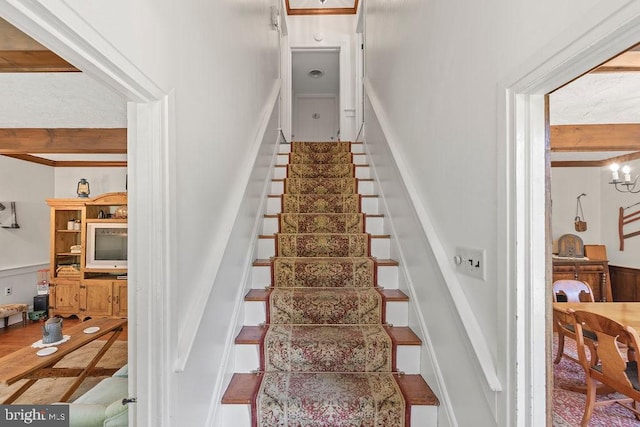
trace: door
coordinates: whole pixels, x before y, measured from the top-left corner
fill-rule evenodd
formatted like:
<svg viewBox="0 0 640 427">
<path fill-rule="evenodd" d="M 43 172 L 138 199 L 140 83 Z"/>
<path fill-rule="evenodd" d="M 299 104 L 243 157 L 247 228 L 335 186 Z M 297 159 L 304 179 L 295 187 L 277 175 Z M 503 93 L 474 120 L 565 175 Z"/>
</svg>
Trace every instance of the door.
<svg viewBox="0 0 640 427">
<path fill-rule="evenodd" d="M 113 316 L 127 317 L 127 304 L 128 306 L 127 290 L 128 288 L 126 280 L 115 281 L 113 286 L 114 292 Z"/>
<path fill-rule="evenodd" d="M 112 316 L 112 281 L 92 280 L 84 283 L 81 287 L 81 306 L 86 316 Z"/>
<path fill-rule="evenodd" d="M 294 126 L 294 134 L 293 138 L 297 141 L 332 141 L 338 139 L 337 116 L 337 99 L 332 96 L 330 97 L 296 96 L 297 105 L 295 111 L 296 118 Z"/>
<path fill-rule="evenodd" d="M 51 300 L 53 303 L 52 315 L 58 314 L 63 315 L 67 315 L 78 314 L 79 308 L 79 281 L 56 279 L 51 290 Z"/>
</svg>

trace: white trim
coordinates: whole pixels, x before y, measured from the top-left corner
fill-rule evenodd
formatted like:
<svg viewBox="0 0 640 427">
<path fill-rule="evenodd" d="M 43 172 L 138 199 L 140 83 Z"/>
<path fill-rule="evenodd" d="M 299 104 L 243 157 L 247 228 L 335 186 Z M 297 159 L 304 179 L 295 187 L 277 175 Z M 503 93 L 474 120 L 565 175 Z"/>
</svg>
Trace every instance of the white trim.
<svg viewBox="0 0 640 427">
<path fill-rule="evenodd" d="M 496 368 L 490 351 L 478 322 L 459 282 L 455 271 L 443 246 L 425 207 L 417 196 L 417 192 L 413 183 L 407 173 L 408 168 L 398 149 L 398 140 L 392 132 L 377 96 L 369 80 L 365 77 L 365 90 L 378 119 L 381 128 L 387 139 L 389 148 L 397 165 L 398 170 L 402 177 L 405 186 L 416 211 L 417 216 L 422 226 L 451 296 L 452 301 L 456 308 L 460 319 L 481 368 L 488 387 L 493 391 L 501 391 L 502 386 L 496 372 Z"/>
<path fill-rule="evenodd" d="M 50 267 L 49 261 L 45 262 L 20 266 L 10 267 L 0 270 L 0 278 L 12 277 L 31 273 L 36 272 L 41 269 Z"/>
<path fill-rule="evenodd" d="M 612 13 L 610 4 L 601 3 L 580 19 L 585 24 L 572 26 L 549 46 L 562 46 L 543 49 L 531 58 L 514 77 L 505 80 L 500 86 L 505 96 L 501 101 L 504 113 L 499 119 L 505 121 L 502 129 L 504 145 L 499 144 L 498 160 L 503 163 L 505 169 L 499 168 L 499 183 L 503 179 L 505 183 L 498 188 L 499 260 L 498 270 L 505 273 L 498 277 L 499 290 L 510 296 L 503 315 L 506 323 L 516 321 L 515 327 L 505 330 L 507 349 L 515 349 L 516 357 L 508 366 L 509 401 L 503 403 L 506 416 L 505 425 L 532 426 L 545 425 L 547 420 L 546 395 L 546 365 L 551 361 L 545 353 L 547 320 L 548 290 L 547 266 L 550 262 L 545 234 L 545 169 L 548 165 L 545 133 L 543 95 L 553 90 L 640 41 L 640 3 L 629 0 Z M 516 283 L 516 295 L 512 290 Z"/>
<path fill-rule="evenodd" d="M 244 171 L 239 175 L 243 177 L 235 183 L 235 190 L 230 192 L 233 196 L 229 203 L 225 207 L 221 223 L 229 225 L 224 230 L 224 234 L 217 239 L 210 249 L 210 253 L 202 258 L 216 261 L 207 264 L 203 277 L 211 277 L 211 282 L 204 281 L 200 288 L 196 293 L 200 296 L 188 312 L 182 314 L 181 326 L 178 335 L 177 352 L 174 367 L 175 371 L 182 372 L 185 368 L 195 341 L 196 335 L 201 323 L 206 320 L 207 301 L 213 288 L 212 283 L 217 274 L 235 222 L 258 152 L 262 143 L 264 134 L 270 119 L 272 111 L 279 96 L 281 80 L 276 80 L 261 115 L 262 119 L 256 131 L 254 141 L 244 157 L 244 163 L 238 165 L 238 169 Z"/>
</svg>

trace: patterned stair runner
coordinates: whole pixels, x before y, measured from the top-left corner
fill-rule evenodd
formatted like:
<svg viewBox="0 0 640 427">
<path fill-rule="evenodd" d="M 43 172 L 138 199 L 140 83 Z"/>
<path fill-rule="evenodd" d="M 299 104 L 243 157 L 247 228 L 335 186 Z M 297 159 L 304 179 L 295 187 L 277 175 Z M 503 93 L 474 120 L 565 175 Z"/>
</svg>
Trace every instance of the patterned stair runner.
<svg viewBox="0 0 640 427">
<path fill-rule="evenodd" d="M 272 286 L 267 299 L 267 329 L 260 343 L 260 369 L 263 373 L 257 394 L 253 400 L 253 421 L 255 426 L 333 426 L 338 427 L 357 426 L 402 427 L 408 425 L 408 406 L 394 375 L 396 368 L 393 342 L 385 326 L 385 301 L 377 287 L 376 262 L 370 256 L 370 235 L 366 233 L 349 144 L 345 142 L 306 143 L 294 142 L 287 171 L 276 243 L 276 256 L 271 259 Z"/>
</svg>

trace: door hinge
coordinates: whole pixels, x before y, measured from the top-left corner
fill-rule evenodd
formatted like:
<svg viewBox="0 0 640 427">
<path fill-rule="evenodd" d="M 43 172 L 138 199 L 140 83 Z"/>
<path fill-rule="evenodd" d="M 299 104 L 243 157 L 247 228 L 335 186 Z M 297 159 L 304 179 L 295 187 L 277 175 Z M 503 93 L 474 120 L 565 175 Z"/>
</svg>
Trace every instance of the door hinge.
<svg viewBox="0 0 640 427">
<path fill-rule="evenodd" d="M 125 405 L 129 403 L 137 403 L 137 398 L 133 397 L 131 398 L 124 398 L 122 401 L 122 405 Z"/>
</svg>

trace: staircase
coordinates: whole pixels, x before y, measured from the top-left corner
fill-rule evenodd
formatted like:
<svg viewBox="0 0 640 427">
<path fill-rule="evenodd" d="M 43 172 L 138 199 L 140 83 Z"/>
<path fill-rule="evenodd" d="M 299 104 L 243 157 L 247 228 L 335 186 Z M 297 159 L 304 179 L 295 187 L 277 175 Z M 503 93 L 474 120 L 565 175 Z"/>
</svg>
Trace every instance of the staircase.
<svg viewBox="0 0 640 427">
<path fill-rule="evenodd" d="M 236 339 L 236 371 L 222 399 L 226 419 L 235 425 L 268 427 L 275 426 L 392 426 L 437 425 L 437 399 L 420 375 L 420 339 L 408 326 L 408 297 L 398 289 L 398 263 L 390 258 L 390 236 L 384 233 L 383 216 L 378 213 L 378 202 L 361 144 L 343 142 L 295 143 L 282 145 L 258 245 L 258 258 L 254 262 L 252 288 L 245 298 L 245 324 Z"/>
</svg>

